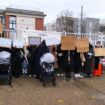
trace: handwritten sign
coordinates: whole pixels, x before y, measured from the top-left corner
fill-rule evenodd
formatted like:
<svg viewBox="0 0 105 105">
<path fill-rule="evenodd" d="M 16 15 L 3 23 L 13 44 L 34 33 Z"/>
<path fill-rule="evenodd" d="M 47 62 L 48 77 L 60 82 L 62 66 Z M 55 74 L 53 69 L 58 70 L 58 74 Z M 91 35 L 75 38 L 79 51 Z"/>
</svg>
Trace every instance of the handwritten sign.
<svg viewBox="0 0 105 105">
<path fill-rule="evenodd" d="M 94 48 L 95 54 L 95 56 L 105 56 L 105 48 Z"/>
<path fill-rule="evenodd" d="M 64 50 L 75 50 L 75 42 L 76 38 L 73 36 L 62 36 L 61 39 L 61 49 Z"/>
</svg>

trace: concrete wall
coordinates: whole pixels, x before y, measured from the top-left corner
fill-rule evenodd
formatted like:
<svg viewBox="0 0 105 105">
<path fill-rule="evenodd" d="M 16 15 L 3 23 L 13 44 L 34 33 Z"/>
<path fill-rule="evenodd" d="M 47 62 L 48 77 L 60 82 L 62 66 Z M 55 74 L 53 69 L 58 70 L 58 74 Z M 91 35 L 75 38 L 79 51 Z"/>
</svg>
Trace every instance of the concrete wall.
<svg viewBox="0 0 105 105">
<path fill-rule="evenodd" d="M 23 17 L 17 16 L 17 29 L 20 30 L 24 29 L 29 30 L 35 30 L 35 18 L 30 18 L 32 17 L 28 18 L 30 17 Z"/>
</svg>

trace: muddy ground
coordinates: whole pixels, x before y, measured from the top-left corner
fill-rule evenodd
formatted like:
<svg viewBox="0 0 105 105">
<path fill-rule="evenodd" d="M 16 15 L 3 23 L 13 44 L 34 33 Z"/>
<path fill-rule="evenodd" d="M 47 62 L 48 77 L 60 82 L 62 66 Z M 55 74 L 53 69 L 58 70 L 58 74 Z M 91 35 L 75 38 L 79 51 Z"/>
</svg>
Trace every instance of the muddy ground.
<svg viewBox="0 0 105 105">
<path fill-rule="evenodd" d="M 61 77 L 57 77 L 57 86 L 55 87 L 52 86 L 52 84 L 48 83 L 47 87 L 43 87 L 42 83 L 38 80 L 32 77 L 27 77 L 13 78 L 12 83 L 12 88 L 9 86 L 5 84 L 0 85 L 0 105 L 105 105 L 105 75 L 104 75 L 100 77 L 85 78 L 81 78 L 73 80 L 66 81 Z"/>
</svg>

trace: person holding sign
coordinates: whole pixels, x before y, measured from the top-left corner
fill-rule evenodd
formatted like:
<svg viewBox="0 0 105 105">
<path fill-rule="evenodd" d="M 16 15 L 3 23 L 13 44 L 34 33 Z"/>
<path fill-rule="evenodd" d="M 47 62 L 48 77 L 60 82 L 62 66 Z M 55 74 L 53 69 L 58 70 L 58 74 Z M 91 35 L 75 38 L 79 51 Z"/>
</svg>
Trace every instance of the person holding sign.
<svg viewBox="0 0 105 105">
<path fill-rule="evenodd" d="M 100 60 L 100 57 L 95 57 L 95 69 L 98 69 L 98 65 Z M 96 44 L 95 48 L 102 48 L 101 42 L 99 41 L 97 41 Z"/>
<path fill-rule="evenodd" d="M 100 64 L 100 58 L 103 57 L 105 52 L 104 51 L 104 47 L 103 49 L 100 41 L 98 41 L 96 42 L 95 51 L 95 65 L 93 73 L 94 76 L 101 76 L 102 72 L 102 64 Z M 98 50 L 98 51 L 97 52 L 97 50 Z"/>
<path fill-rule="evenodd" d="M 35 58 L 34 62 L 34 66 L 33 69 L 34 67 L 34 72 L 37 78 L 40 79 L 41 79 L 42 67 L 41 69 L 40 63 L 40 59 L 42 55 L 48 52 L 49 52 L 49 50 L 47 46 L 46 45 L 46 41 L 44 39 L 41 44 L 37 47 L 35 54 L 35 56 L 34 60 Z"/>
<path fill-rule="evenodd" d="M 74 54 L 74 73 L 75 75 L 73 76 L 78 77 L 82 77 L 84 76 L 80 75 L 81 73 L 82 61 L 80 55 L 81 54 L 75 51 Z"/>
<path fill-rule="evenodd" d="M 90 43 L 89 46 L 89 52 L 85 53 L 85 57 L 86 61 L 84 64 L 84 76 L 87 77 L 91 77 L 92 75 L 92 74 L 94 67 L 94 52 L 93 47 Z"/>
<path fill-rule="evenodd" d="M 74 63 L 73 59 L 74 61 L 73 57 L 73 53 L 74 55 L 73 51 L 63 51 L 63 66 L 65 73 L 65 79 L 67 79 L 71 78 L 71 74 L 73 71 Z"/>
</svg>

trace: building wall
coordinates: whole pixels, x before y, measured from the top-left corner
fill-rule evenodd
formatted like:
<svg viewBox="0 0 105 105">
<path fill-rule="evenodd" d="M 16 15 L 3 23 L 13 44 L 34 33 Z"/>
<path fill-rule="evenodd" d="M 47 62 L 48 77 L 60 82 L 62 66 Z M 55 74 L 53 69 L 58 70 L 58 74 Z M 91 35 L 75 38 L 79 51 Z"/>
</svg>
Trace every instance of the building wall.
<svg viewBox="0 0 105 105">
<path fill-rule="evenodd" d="M 80 28 L 79 19 L 77 18 L 73 18 L 73 33 L 78 33 L 79 32 L 80 34 Z"/>
<path fill-rule="evenodd" d="M 84 18 L 83 21 L 84 32 L 87 33 L 91 34 L 92 33 L 98 33 L 99 31 L 99 19 L 95 18 Z"/>
<path fill-rule="evenodd" d="M 35 17 L 28 16 L 18 15 L 12 15 L 14 14 L 10 15 L 11 14 L 5 16 L 6 28 L 8 30 L 10 30 L 10 33 L 9 31 L 5 32 L 5 36 L 9 38 L 14 39 L 14 38 L 17 39 L 17 36 L 18 38 L 22 29 L 25 30 L 44 30 L 44 18 L 37 17 L 33 16 Z M 10 16 L 16 16 L 16 29 L 14 30 L 19 30 L 17 32 L 11 31 L 10 28 L 9 23 L 10 25 Z"/>
<path fill-rule="evenodd" d="M 35 18 L 23 17 L 17 16 L 17 29 L 19 30 L 23 29 L 30 30 L 35 30 Z"/>
<path fill-rule="evenodd" d="M 21 35 L 22 29 L 25 30 L 44 30 L 44 17 L 46 16 L 43 12 L 39 11 L 33 11 L 21 9 L 7 8 L 4 10 L 0 10 L 1 11 L 3 12 L 0 12 L 0 16 L 4 16 L 5 22 L 3 25 L 3 37 L 5 37 L 13 39 L 18 39 L 18 36 L 20 39 Z M 2 17 L 0 17 L 0 22 L 2 19 Z"/>
<path fill-rule="evenodd" d="M 44 30 L 44 19 L 42 18 L 35 18 L 35 24 L 36 22 L 35 27 L 35 29 L 38 30 Z"/>
<path fill-rule="evenodd" d="M 9 15 L 5 15 L 5 29 L 8 30 L 9 30 Z M 5 37 L 9 38 L 10 36 L 9 31 L 7 31 L 6 30 Z"/>
</svg>

